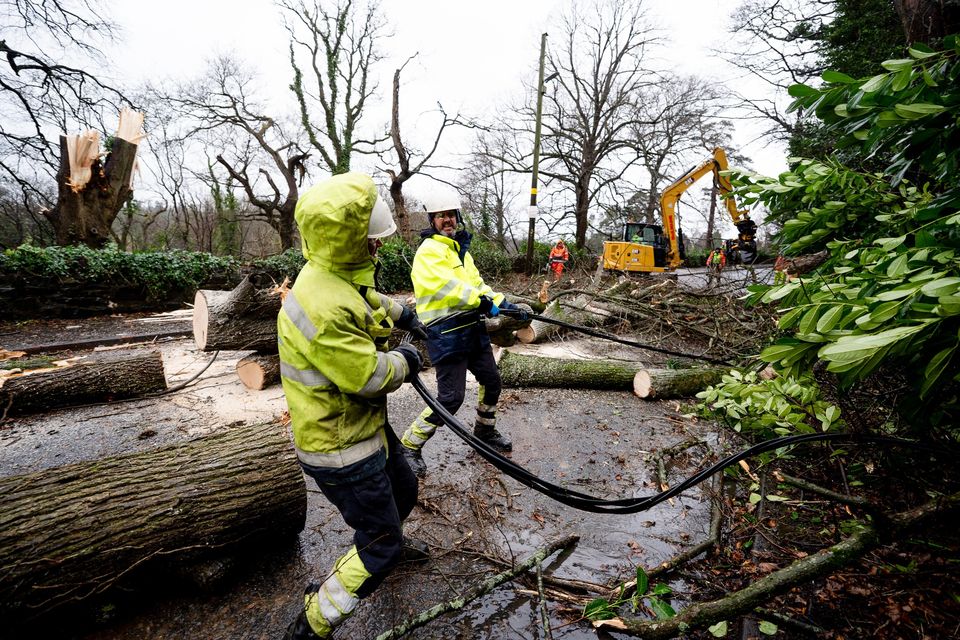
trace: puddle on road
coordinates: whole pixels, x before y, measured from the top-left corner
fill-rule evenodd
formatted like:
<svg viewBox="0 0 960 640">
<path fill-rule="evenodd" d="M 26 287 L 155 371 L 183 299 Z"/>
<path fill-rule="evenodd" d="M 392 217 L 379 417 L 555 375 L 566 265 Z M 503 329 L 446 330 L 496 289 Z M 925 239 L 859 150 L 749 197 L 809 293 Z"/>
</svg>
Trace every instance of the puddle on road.
<svg viewBox="0 0 960 640">
<path fill-rule="evenodd" d="M 501 474 L 443 427 L 424 451 L 430 473 L 421 486 L 421 502 L 406 525 L 406 533 L 430 543 L 433 558 L 424 565 L 401 566 L 372 597 L 364 601 L 338 637 L 372 638 L 407 617 L 459 595 L 464 589 L 503 569 L 488 559 L 521 560 L 549 541 L 575 533 L 581 540 L 561 561 L 552 556 L 543 567 L 551 576 L 602 583 L 631 580 L 638 564 L 651 567 L 707 537 L 710 505 L 705 484 L 648 511 L 631 515 L 591 514 L 561 505 Z M 650 453 L 696 436 L 712 442 L 710 426 L 677 417 L 675 402 L 644 402 L 628 392 L 540 389 L 505 389 L 498 425 L 514 439 L 513 460 L 548 481 L 605 499 L 656 494 L 655 466 Z M 267 551 L 238 563 L 229 578 L 210 593 L 150 596 L 148 606 L 120 606 L 109 624 L 75 637 L 91 640 L 139 640 L 143 638 L 279 638 L 298 608 L 304 585 L 320 577 L 350 544 L 350 532 L 309 480 L 308 525 L 294 546 Z M 278 387 L 262 392 L 247 392 L 231 374 L 239 354 L 224 354 L 194 389 L 158 401 L 53 413 L 23 420 L 2 434 L 0 468 L 7 474 L 163 444 L 190 436 L 199 425 L 210 428 L 242 419 L 254 423 L 278 414 L 285 407 Z M 479 638 L 502 639 L 543 637 L 537 597 L 518 591 L 531 588 L 515 582 L 503 585 L 459 612 L 447 614 L 406 636 L 419 639 Z M 573 623 L 571 610 L 549 602 L 554 639 L 575 640 L 598 637 L 587 623 Z M 398 433 L 422 410 L 422 401 L 407 385 L 390 397 L 390 420 Z M 184 379 L 205 359 L 184 343 L 166 347 L 169 365 Z M 670 483 L 686 477 L 700 462 L 705 449 L 694 448 L 670 469 Z M 460 419 L 471 425 L 477 388 L 471 380 Z M 547 349 L 590 351 L 590 346 L 570 340 Z M 156 433 L 145 442 L 138 438 L 148 424 Z M 72 452 L 58 457 L 40 452 L 55 448 Z M 425 373 L 430 387 L 434 376 Z"/>
</svg>

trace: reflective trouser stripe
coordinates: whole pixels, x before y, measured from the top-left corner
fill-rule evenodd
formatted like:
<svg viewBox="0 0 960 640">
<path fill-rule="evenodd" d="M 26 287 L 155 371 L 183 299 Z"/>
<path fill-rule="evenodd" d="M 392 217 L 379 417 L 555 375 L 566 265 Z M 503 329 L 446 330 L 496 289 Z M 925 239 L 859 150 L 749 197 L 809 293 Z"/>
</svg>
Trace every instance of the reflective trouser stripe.
<svg viewBox="0 0 960 640">
<path fill-rule="evenodd" d="M 477 407 L 477 413 L 476 424 L 492 426 L 495 426 L 496 422 L 496 405 L 488 405 L 480 403 Z"/>
<path fill-rule="evenodd" d="M 299 460 L 312 467 L 327 468 L 342 468 L 357 463 L 370 457 L 385 447 L 385 435 L 383 430 L 379 430 L 375 435 L 338 451 L 329 453 L 305 451 L 296 447 L 296 453 Z"/>
<path fill-rule="evenodd" d="M 401 440 L 402 445 L 410 449 L 419 450 L 434 434 L 439 425 L 433 424 L 425 419 L 433 414 L 432 410 L 428 408 L 423 410 L 406 431 Z"/>
<path fill-rule="evenodd" d="M 308 622 L 313 630 L 322 637 L 329 635 L 330 631 L 353 613 L 359 601 L 355 594 L 360 587 L 371 575 L 364 566 L 354 546 L 336 562 L 332 573 L 323 583 L 317 592 L 305 594 L 305 609 Z"/>
</svg>

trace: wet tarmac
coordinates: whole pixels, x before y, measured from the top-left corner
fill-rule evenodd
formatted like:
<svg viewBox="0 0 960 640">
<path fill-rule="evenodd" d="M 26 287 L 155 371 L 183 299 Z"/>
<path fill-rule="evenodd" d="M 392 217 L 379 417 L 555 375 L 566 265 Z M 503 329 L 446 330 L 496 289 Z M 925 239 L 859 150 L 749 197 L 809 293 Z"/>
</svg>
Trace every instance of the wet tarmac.
<svg viewBox="0 0 960 640">
<path fill-rule="evenodd" d="M 374 595 L 362 602 L 353 617 L 338 632 L 337 638 L 373 638 L 413 614 L 456 597 L 468 587 L 504 569 L 503 563 L 522 560 L 547 542 L 572 533 L 581 538 L 572 551 L 543 563 L 546 575 L 612 585 L 633 578 L 637 564 L 651 567 L 707 536 L 710 505 L 706 485 L 637 515 L 590 514 L 561 505 L 501 474 L 446 429 L 441 429 L 423 451 L 430 472 L 421 484 L 420 502 L 406 524 L 406 533 L 430 544 L 432 558 L 423 564 L 401 566 Z M 154 638 L 279 639 L 300 605 L 303 586 L 322 577 L 334 561 L 351 543 L 349 530 L 308 479 L 308 525 L 295 541 L 230 561 L 225 576 L 211 588 L 159 587 L 146 595 L 125 593 L 97 603 L 95 615 L 54 637 L 111 640 Z M 647 402 L 630 393 L 553 389 L 506 389 L 502 396 L 498 425 L 514 439 L 513 460 L 551 482 L 601 497 L 633 497 L 657 493 L 652 453 L 693 437 L 715 442 L 714 426 L 696 422 L 677 401 Z M 266 422 L 286 409 L 279 386 L 255 393 L 244 389 L 233 372 L 241 353 L 223 353 L 194 386 L 160 398 L 53 412 L 9 422 L 0 427 L 0 475 L 10 475 L 172 443 L 232 424 Z M 528 585 L 510 581 L 456 613 L 447 614 L 406 636 L 418 639 L 463 638 L 514 639 L 544 638 L 537 598 Z M 636 352 L 602 343 L 569 339 L 540 347 L 523 347 L 528 353 L 572 357 L 637 358 Z M 170 385 L 198 372 L 211 356 L 196 351 L 190 339 L 161 344 Z M 575 640 L 599 637 L 569 606 L 549 601 L 553 639 Z M 390 420 L 399 434 L 422 409 L 424 403 L 407 384 L 389 399 Z M 702 448 L 668 468 L 671 483 L 685 477 L 701 462 Z M 469 425 L 474 410 L 477 386 L 470 380 L 465 404 L 458 414 Z M 429 387 L 435 383 L 429 370 L 423 376 Z M 21 637 L 46 637 L 41 630 Z"/>
</svg>

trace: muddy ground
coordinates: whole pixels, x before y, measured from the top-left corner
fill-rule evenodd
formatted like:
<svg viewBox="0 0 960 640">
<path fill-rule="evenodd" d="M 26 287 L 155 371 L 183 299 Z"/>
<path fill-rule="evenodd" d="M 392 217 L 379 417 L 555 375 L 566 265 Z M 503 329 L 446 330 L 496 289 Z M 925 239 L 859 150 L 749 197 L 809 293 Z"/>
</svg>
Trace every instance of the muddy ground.
<svg viewBox="0 0 960 640">
<path fill-rule="evenodd" d="M 421 482 L 420 501 L 406 525 L 406 533 L 430 543 L 432 558 L 426 564 L 402 566 L 373 596 L 363 602 L 337 638 L 373 638 L 409 615 L 456 597 L 461 591 L 562 535 L 577 534 L 581 539 L 572 552 L 545 564 L 545 573 L 602 584 L 630 580 L 638 563 L 650 567 L 706 537 L 711 503 L 705 485 L 645 513 L 624 516 L 588 514 L 560 505 L 508 478 L 484 461 L 444 428 L 424 449 L 430 474 Z M 165 587 L 142 597 L 120 593 L 65 625 L 62 619 L 16 637 L 44 637 L 56 627 L 58 638 L 129 640 L 148 638 L 279 638 L 300 607 L 304 585 L 321 577 L 351 543 L 349 530 L 308 479 L 308 520 L 298 540 L 230 562 L 228 574 L 211 588 Z M 629 392 L 509 389 L 502 396 L 498 425 L 514 439 L 513 460 L 549 481 L 602 497 L 634 497 L 657 492 L 651 453 L 695 436 L 718 446 L 715 428 L 683 413 L 680 403 L 642 401 Z M 280 386 L 257 392 L 244 389 L 233 371 L 241 352 L 223 352 L 192 386 L 159 398 L 59 411 L 11 420 L 0 426 L 0 474 L 11 475 L 168 444 L 244 423 L 274 420 L 286 409 Z M 545 638 L 531 586 L 514 582 L 411 633 L 409 638 Z M 592 340 L 566 339 L 549 345 L 516 347 L 524 352 L 561 357 L 607 357 L 656 363 L 659 356 Z M 0 328 L 0 346 L 9 349 L 84 332 L 85 321 L 22 324 Z M 212 356 L 197 351 L 190 338 L 152 344 L 162 351 L 169 385 L 190 379 Z M 571 640 L 599 637 L 572 607 L 549 602 L 553 638 Z M 389 397 L 390 420 L 399 435 L 424 406 L 409 384 Z M 102 336 L 146 326 L 142 316 L 94 320 Z M 686 477 L 702 460 L 702 450 L 669 468 L 671 482 Z M 472 419 L 477 385 L 470 379 L 466 403 L 458 414 L 466 423 Z M 176 331 L 177 321 L 164 320 L 164 330 Z M 431 370 L 422 374 L 429 387 L 434 384 Z M 682 601 L 685 586 L 672 584 Z"/>
</svg>

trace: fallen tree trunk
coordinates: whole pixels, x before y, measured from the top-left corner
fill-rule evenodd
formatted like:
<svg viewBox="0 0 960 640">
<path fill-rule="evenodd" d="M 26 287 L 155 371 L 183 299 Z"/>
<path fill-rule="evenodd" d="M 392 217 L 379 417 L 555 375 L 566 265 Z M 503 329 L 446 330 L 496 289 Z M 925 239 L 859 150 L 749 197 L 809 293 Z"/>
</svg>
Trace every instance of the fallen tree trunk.
<svg viewBox="0 0 960 640">
<path fill-rule="evenodd" d="M 297 534 L 305 524 L 307 490 L 284 425 L 268 424 L 233 428 L 219 434 L 160 449 L 68 465 L 31 474 L 0 479 L 0 618 L 29 616 L 106 591 L 121 580 L 133 583 L 157 571 L 197 560 L 210 555 L 234 552 L 243 547 Z"/>
<path fill-rule="evenodd" d="M 585 298 L 581 297 L 571 301 L 565 306 L 561 306 L 558 300 L 549 305 L 541 315 L 544 317 L 578 325 L 593 326 L 600 324 L 607 318 L 612 316 L 608 311 L 592 307 Z M 516 336 L 519 341 L 526 344 L 542 342 L 561 331 L 567 330 L 558 325 L 535 319 L 528 326 L 517 331 Z"/>
<path fill-rule="evenodd" d="M 572 360 L 523 355 L 505 351 L 500 357 L 499 365 L 502 382 L 505 387 L 527 387 L 574 388 L 612 390 L 628 390 L 633 388 L 635 374 L 643 365 L 639 363 L 607 360 Z"/>
<path fill-rule="evenodd" d="M 237 362 L 236 369 L 239 378 L 246 388 L 253 390 L 261 390 L 278 383 L 280 379 L 280 362 L 278 354 L 266 354 L 256 353 L 241 359 Z"/>
<path fill-rule="evenodd" d="M 165 390 L 166 386 L 161 353 L 155 350 L 135 352 L 101 354 L 73 363 L 69 366 L 46 370 L 4 380 L 0 389 L 0 412 L 6 416 L 20 415 L 39 412 L 55 408 L 133 397 Z"/>
<path fill-rule="evenodd" d="M 228 350 L 253 350 L 265 353 L 277 353 L 277 317 L 282 303 L 279 291 L 275 289 L 257 289 L 248 276 L 236 288 L 229 292 L 198 290 L 194 302 L 193 329 L 196 346 L 203 351 Z"/>
<path fill-rule="evenodd" d="M 633 391 L 638 397 L 646 399 L 662 399 L 690 397 L 709 386 L 720 382 L 722 376 L 728 372 L 730 368 L 696 368 L 672 370 L 644 369 L 637 371 L 633 379 Z"/>
</svg>

